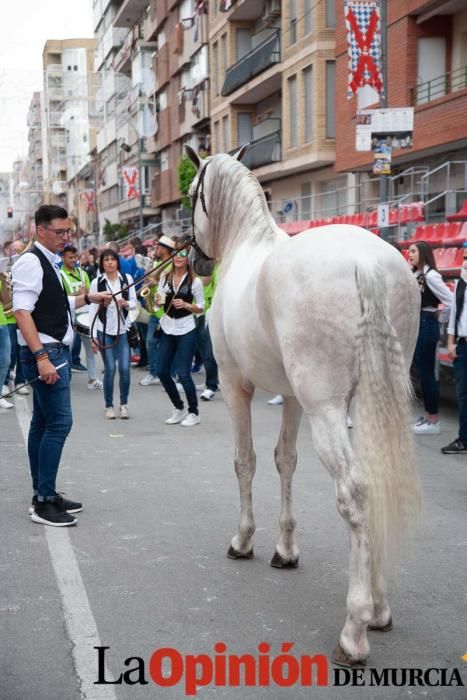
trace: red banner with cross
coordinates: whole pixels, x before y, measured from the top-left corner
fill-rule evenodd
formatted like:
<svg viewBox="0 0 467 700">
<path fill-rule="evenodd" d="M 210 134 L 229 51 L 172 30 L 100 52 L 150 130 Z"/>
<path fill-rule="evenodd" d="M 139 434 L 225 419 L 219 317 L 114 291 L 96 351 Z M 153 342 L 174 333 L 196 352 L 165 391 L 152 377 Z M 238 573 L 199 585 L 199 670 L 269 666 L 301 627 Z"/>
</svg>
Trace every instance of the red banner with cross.
<svg viewBox="0 0 467 700">
<path fill-rule="evenodd" d="M 81 198 L 83 206 L 86 212 L 87 213 L 95 211 L 95 193 L 93 189 L 85 189 L 82 193 Z"/>
<path fill-rule="evenodd" d="M 140 194 L 139 175 L 139 171 L 137 167 L 127 167 L 123 169 L 123 182 L 125 197 L 128 200 L 135 199 L 139 198 Z"/>
<path fill-rule="evenodd" d="M 384 88 L 382 76 L 381 55 L 381 29 L 380 0 L 345 0 L 344 7 L 347 36 L 349 62 L 348 77 L 348 98 L 356 95 L 358 90 L 366 85 L 371 86 L 380 96 L 383 92 Z"/>
</svg>

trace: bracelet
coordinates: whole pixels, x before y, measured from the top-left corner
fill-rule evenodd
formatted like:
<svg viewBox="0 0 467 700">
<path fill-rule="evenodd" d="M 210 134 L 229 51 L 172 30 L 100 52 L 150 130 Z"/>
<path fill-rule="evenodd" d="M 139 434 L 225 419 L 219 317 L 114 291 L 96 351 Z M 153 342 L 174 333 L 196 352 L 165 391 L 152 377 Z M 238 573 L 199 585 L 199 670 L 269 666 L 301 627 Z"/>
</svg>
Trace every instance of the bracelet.
<svg viewBox="0 0 467 700">
<path fill-rule="evenodd" d="M 43 354 L 35 358 L 37 364 L 38 363 L 46 359 L 49 357 L 47 353 L 43 353 Z"/>
<path fill-rule="evenodd" d="M 39 349 L 32 353 L 34 358 L 36 359 L 37 357 L 47 353 L 44 347 L 39 348 Z"/>
<path fill-rule="evenodd" d="M 88 293 L 84 294 L 84 300 L 86 305 L 90 305 L 91 303 L 90 298 Z"/>
</svg>

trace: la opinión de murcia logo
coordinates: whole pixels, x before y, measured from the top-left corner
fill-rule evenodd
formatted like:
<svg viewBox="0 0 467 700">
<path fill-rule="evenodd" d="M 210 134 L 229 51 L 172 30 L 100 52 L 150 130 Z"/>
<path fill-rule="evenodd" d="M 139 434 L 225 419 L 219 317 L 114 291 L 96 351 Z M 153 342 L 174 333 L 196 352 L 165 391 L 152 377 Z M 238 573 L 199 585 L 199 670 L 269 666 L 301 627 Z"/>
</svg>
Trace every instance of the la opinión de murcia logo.
<svg viewBox="0 0 467 700">
<path fill-rule="evenodd" d="M 179 650 L 169 647 L 158 648 L 150 656 L 147 667 L 144 659 L 138 656 L 125 659 L 122 666 L 126 667 L 115 680 L 106 677 L 106 653 L 109 646 L 95 646 L 97 653 L 97 685 L 148 685 L 150 681 L 162 688 L 168 688 L 183 684 L 186 696 L 196 696 L 199 689 L 211 685 L 215 687 L 300 687 L 323 686 L 418 687 L 441 687 L 464 686 L 459 668 L 387 668 L 383 669 L 369 668 L 331 668 L 328 658 L 322 654 L 294 656 L 292 652 L 294 643 L 282 643 L 278 655 L 271 655 L 271 645 L 265 641 L 257 645 L 258 655 L 227 653 L 227 644 L 218 641 L 213 648 L 213 654 L 183 655 Z"/>
</svg>

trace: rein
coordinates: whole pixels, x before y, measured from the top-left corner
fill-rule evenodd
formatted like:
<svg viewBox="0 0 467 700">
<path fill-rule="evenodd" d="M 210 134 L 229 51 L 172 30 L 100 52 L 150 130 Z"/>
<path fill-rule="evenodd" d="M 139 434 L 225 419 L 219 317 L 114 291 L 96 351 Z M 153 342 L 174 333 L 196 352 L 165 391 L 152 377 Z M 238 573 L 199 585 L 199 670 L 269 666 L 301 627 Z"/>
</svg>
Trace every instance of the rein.
<svg viewBox="0 0 467 700">
<path fill-rule="evenodd" d="M 198 198 L 200 199 L 203 211 L 206 217 L 209 218 L 205 200 L 204 187 L 204 180 L 207 168 L 210 161 L 207 161 L 200 173 L 193 197 L 192 206 L 192 233 L 191 244 L 197 253 L 201 255 L 208 260 L 213 260 L 213 258 L 207 256 L 196 241 L 195 232 L 195 224 L 194 220 L 196 207 L 197 206 Z"/>
</svg>

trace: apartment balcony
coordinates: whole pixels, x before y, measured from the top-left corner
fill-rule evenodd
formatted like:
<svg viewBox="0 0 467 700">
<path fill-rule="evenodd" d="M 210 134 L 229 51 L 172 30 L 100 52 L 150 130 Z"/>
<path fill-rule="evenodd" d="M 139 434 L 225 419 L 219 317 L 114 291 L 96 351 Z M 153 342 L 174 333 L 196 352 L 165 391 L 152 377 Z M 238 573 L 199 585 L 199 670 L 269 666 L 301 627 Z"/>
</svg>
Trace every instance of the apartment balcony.
<svg viewBox="0 0 467 700">
<path fill-rule="evenodd" d="M 281 58 L 280 43 L 280 33 L 277 29 L 269 37 L 248 53 L 227 70 L 224 84 L 222 90 L 222 96 L 228 96 L 271 67 L 280 62 Z"/>
<path fill-rule="evenodd" d="M 66 180 L 56 180 L 52 182 L 52 193 L 55 195 L 59 195 L 67 192 L 68 186 L 68 184 Z"/>
<path fill-rule="evenodd" d="M 123 0 L 123 1 L 113 21 L 113 25 L 116 27 L 133 27 L 144 14 L 148 4 L 148 0 Z"/>
<path fill-rule="evenodd" d="M 245 155 L 242 160 L 243 164 L 247 167 L 252 170 L 259 167 L 280 161 L 282 157 L 281 140 L 280 119 L 265 120 L 273 122 L 279 122 L 279 129 L 267 134 L 254 139 L 250 143 Z M 235 149 L 234 152 L 239 149 Z"/>
<path fill-rule="evenodd" d="M 428 103 L 456 92 L 467 89 L 467 65 L 426 82 L 417 85 L 410 89 L 411 101 L 412 105 L 416 106 Z"/>
<path fill-rule="evenodd" d="M 63 100 L 64 96 L 64 93 L 63 86 L 61 87 L 53 86 L 49 86 L 47 90 L 47 98 L 50 100 Z"/>
<path fill-rule="evenodd" d="M 120 48 L 122 46 L 128 32 L 126 28 L 122 28 L 110 26 L 105 33 L 103 37 L 102 44 L 102 55 L 104 59 L 108 56 L 111 51 L 116 48 Z"/>
<path fill-rule="evenodd" d="M 149 6 L 143 25 L 143 37 L 145 42 L 155 41 L 154 40 L 157 33 L 158 25 L 158 21 L 156 16 L 154 12 L 154 5 L 153 3 Z"/>
<path fill-rule="evenodd" d="M 50 137 L 50 143 L 52 147 L 59 148 L 65 148 L 67 144 L 67 136 L 63 134 L 63 135 L 59 134 L 55 134 Z"/>
<path fill-rule="evenodd" d="M 48 113 L 48 126 L 53 128 L 57 128 L 62 127 L 62 121 L 64 116 L 64 112 L 53 112 L 53 111 Z"/>
<path fill-rule="evenodd" d="M 58 75 L 62 75 L 64 71 L 63 70 L 62 64 L 48 64 L 46 67 L 46 71 L 48 75 L 54 74 Z"/>
<path fill-rule="evenodd" d="M 231 21 L 253 21 L 260 18 L 264 15 L 268 16 L 266 10 L 269 5 L 273 5 L 279 8 L 279 17 L 280 15 L 280 6 L 281 0 L 266 0 L 266 4 L 263 0 L 234 0 L 228 10 L 223 9 L 225 3 L 221 1 L 220 6 L 220 11 L 225 13 L 229 12 L 228 19 Z"/>
<path fill-rule="evenodd" d="M 159 29 L 168 16 L 169 9 L 168 8 L 168 0 L 150 0 L 149 12 L 147 18 L 149 20 L 145 27 L 145 40 L 153 40 Z"/>
<path fill-rule="evenodd" d="M 131 31 L 127 35 L 122 46 L 118 52 L 115 56 L 114 61 L 114 69 L 118 72 L 131 76 L 131 52 L 133 40 L 133 35 Z"/>
<path fill-rule="evenodd" d="M 159 89 L 167 83 L 170 77 L 170 51 L 169 44 L 167 41 L 156 53 L 153 60 L 153 69 L 156 79 L 157 89 Z"/>
</svg>

